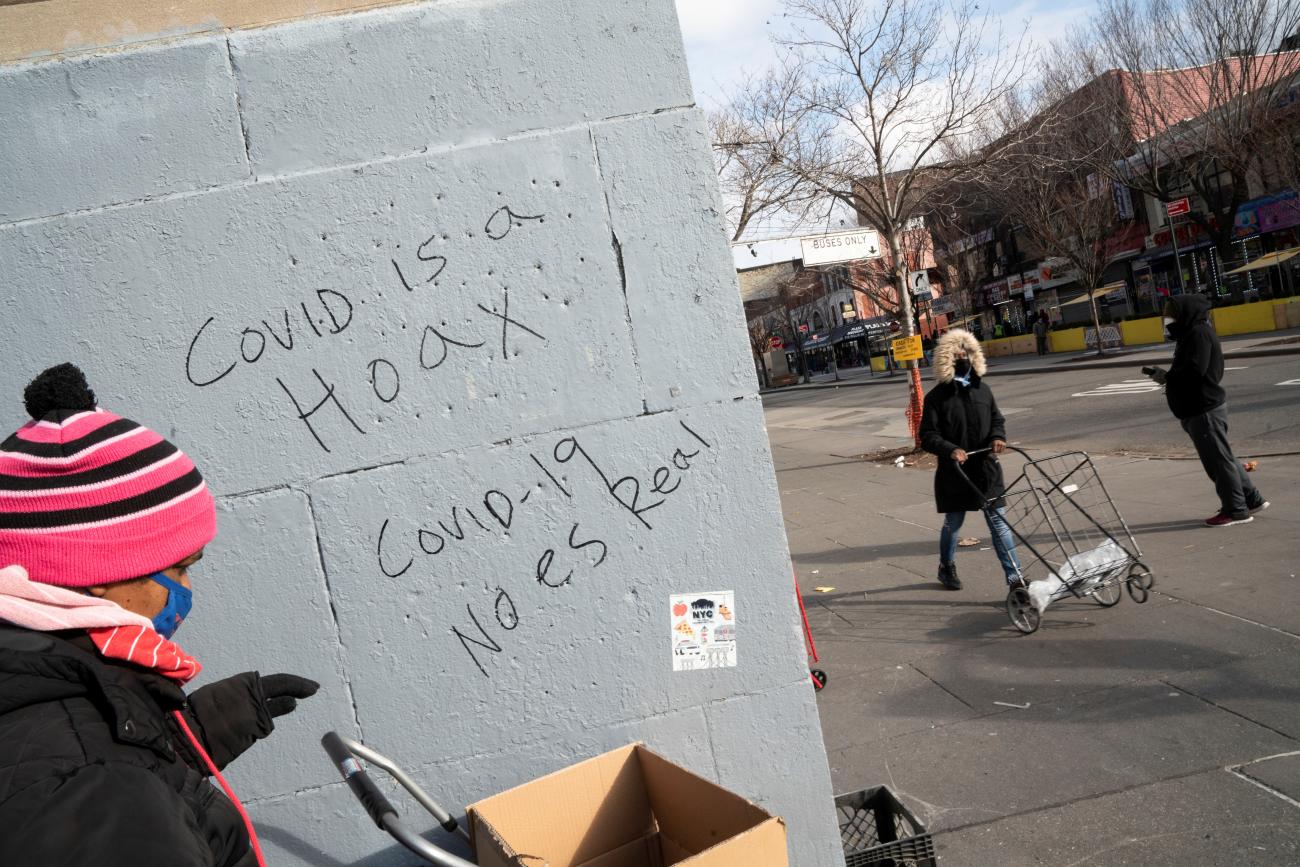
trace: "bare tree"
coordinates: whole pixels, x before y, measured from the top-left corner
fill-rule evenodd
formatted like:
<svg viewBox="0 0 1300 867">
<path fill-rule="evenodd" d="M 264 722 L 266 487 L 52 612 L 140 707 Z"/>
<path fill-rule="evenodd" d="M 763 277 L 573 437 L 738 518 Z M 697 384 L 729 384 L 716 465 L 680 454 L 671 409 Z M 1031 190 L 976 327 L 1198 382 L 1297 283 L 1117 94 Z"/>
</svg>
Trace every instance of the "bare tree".
<svg viewBox="0 0 1300 867">
<path fill-rule="evenodd" d="M 1124 143 L 1113 134 L 1113 102 L 1097 95 L 1111 84 L 1103 78 L 1081 84 L 1068 65 L 1048 56 L 1035 95 L 1028 101 L 1011 98 L 1003 105 L 1003 122 L 1007 128 L 1027 131 L 1002 153 L 980 183 L 990 202 L 1015 225 L 1018 234 L 1045 255 L 1065 259 L 1077 273 L 1085 291 L 1097 340 L 1097 354 L 1105 354 L 1096 290 L 1102 285 L 1103 274 L 1116 255 L 1111 242 L 1121 228 L 1121 219 L 1133 219 L 1132 209 L 1121 215 L 1118 201 L 1129 192 L 1114 176 L 1113 169 L 1124 155 Z"/>
<path fill-rule="evenodd" d="M 942 0 L 786 0 L 787 11 L 794 22 L 794 35 L 782 41 L 800 58 L 800 85 L 791 106 L 800 118 L 803 132 L 786 143 L 778 155 L 788 169 L 825 196 L 845 203 L 885 238 L 905 336 L 916 333 L 908 287 L 904 233 L 976 165 L 984 163 L 1002 147 L 978 148 L 998 119 L 998 109 L 1023 80 L 1025 55 L 1022 44 L 1009 44 L 973 0 L 959 0 L 955 7 Z M 919 421 L 921 389 L 919 369 L 912 362 L 912 414 L 914 431 Z"/>
<path fill-rule="evenodd" d="M 961 198 L 940 208 L 934 208 L 925 220 L 934 246 L 934 254 L 945 296 L 949 298 L 959 321 L 967 320 L 972 315 L 972 298 L 981 287 L 985 268 L 979 257 L 983 255 L 983 245 L 974 242 L 978 232 L 971 227 L 978 225 L 982 227 L 998 220 L 989 213 L 989 200 L 976 185 L 972 185 Z"/>
<path fill-rule="evenodd" d="M 746 303 L 746 320 L 763 319 L 770 334 L 775 334 L 780 330 L 770 327 L 770 317 L 777 316 L 785 327 L 790 341 L 795 347 L 804 380 L 808 378 L 808 366 L 803 347 L 803 337 L 793 317 L 794 311 L 825 295 L 819 275 L 811 269 L 797 270 L 773 283 L 765 296 Z M 751 347 L 754 339 L 754 333 L 751 329 Z"/>
<path fill-rule="evenodd" d="M 782 64 L 743 81 L 727 106 L 710 113 L 708 119 L 716 166 L 732 242 L 738 242 L 752 226 L 784 213 L 798 224 L 813 206 L 812 189 L 806 181 L 786 168 L 777 155 L 803 132 L 804 116 L 794 104 L 801 78 L 800 66 L 788 57 Z"/>
<path fill-rule="evenodd" d="M 1277 138 L 1300 77 L 1300 51 L 1278 51 L 1286 37 L 1300 29 L 1300 5 L 1291 0 L 1240 0 L 1231 4 L 1215 0 L 1104 0 L 1091 35 L 1092 45 L 1076 45 L 1077 53 L 1097 74 L 1109 69 L 1110 86 L 1095 91 L 1111 100 L 1115 131 L 1126 154 L 1112 176 L 1164 203 L 1179 197 L 1189 188 L 1206 206 L 1192 216 L 1212 240 L 1221 263 L 1232 257 L 1233 226 L 1236 209 L 1251 196 L 1252 181 L 1258 183 L 1270 155 L 1277 152 Z"/>
<path fill-rule="evenodd" d="M 758 362 L 764 387 L 770 387 L 770 374 L 766 361 L 766 354 L 772 347 L 772 339 L 778 334 L 771 326 L 771 315 L 763 315 L 750 320 L 748 327 L 748 331 L 751 349 Z"/>
</svg>

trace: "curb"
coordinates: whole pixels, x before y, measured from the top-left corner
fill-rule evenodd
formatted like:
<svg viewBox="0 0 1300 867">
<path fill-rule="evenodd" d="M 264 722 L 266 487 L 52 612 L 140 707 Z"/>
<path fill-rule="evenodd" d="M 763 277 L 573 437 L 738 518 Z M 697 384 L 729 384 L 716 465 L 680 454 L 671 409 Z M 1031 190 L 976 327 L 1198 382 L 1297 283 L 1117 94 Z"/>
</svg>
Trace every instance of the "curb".
<svg viewBox="0 0 1300 867">
<path fill-rule="evenodd" d="M 1000 369 L 995 365 L 991 366 L 990 373 L 1000 377 L 1114 368 L 1131 367 L 1172 363 L 1172 354 L 1155 358 L 1149 357 L 1138 359 L 1123 357 L 1117 359 L 1075 363 L 1057 362 L 1052 365 L 1021 368 Z M 806 391 L 870 386 L 890 382 L 908 382 L 908 376 L 889 377 L 886 373 L 879 377 L 870 377 L 833 382 L 806 384 L 777 389 L 760 389 L 760 396 L 790 394 Z M 1247 349 L 1224 351 L 1223 356 L 1225 360 L 1293 355 L 1300 355 L 1300 345 Z"/>
</svg>

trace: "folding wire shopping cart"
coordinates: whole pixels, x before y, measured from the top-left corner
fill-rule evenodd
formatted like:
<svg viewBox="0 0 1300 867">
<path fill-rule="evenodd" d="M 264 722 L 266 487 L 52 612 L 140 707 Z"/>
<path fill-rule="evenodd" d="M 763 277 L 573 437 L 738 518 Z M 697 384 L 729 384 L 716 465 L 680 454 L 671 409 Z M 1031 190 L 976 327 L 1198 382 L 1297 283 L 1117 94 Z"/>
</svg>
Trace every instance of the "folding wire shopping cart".
<svg viewBox="0 0 1300 867">
<path fill-rule="evenodd" d="M 1104 485 L 1090 456 L 1077 450 L 1035 460 L 1023 449 L 1007 446 L 1025 460 L 1021 471 L 1006 483 L 1003 497 L 984 500 L 983 512 L 998 509 L 1000 499 L 1005 510 L 1003 515 L 1022 553 L 1020 582 L 1010 587 L 1005 606 L 1012 623 L 1025 635 L 1037 631 L 1047 605 L 1067 597 L 1090 598 L 1105 608 L 1119 603 L 1124 588 L 1136 603 L 1146 602 L 1155 577 L 1142 561 L 1140 547 Z M 959 475 L 984 496 L 958 465 Z M 1025 552 L 1037 562 L 1027 566 Z M 969 453 L 973 456 L 991 451 L 985 449 Z"/>
</svg>

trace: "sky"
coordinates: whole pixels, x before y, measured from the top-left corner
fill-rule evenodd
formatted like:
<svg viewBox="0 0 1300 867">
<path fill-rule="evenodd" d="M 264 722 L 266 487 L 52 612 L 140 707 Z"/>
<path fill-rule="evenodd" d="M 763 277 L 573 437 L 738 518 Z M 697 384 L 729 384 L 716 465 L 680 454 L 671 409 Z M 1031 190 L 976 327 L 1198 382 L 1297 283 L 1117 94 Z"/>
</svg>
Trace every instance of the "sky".
<svg viewBox="0 0 1300 867">
<path fill-rule="evenodd" d="M 775 63 L 778 53 L 771 36 L 784 30 L 782 0 L 675 0 L 683 33 L 690 71 L 698 104 L 707 110 L 722 106 L 746 73 L 756 74 Z M 1018 37 L 1023 29 L 1031 43 L 1046 44 L 1086 18 L 1096 6 L 1096 0 L 979 0 L 995 16 L 999 16 L 1007 37 Z M 813 231 L 831 231 L 854 227 L 856 219 L 849 209 L 838 205 L 814 219 L 795 225 L 789 216 L 779 214 L 756 222 L 746 231 L 746 240 L 776 238 Z"/>
<path fill-rule="evenodd" d="M 725 102 L 727 92 L 742 78 L 745 71 L 758 72 L 775 62 L 776 52 L 769 35 L 783 29 L 781 0 L 676 0 L 697 100 L 702 107 L 711 109 Z M 987 8 L 1000 17 L 1008 34 L 1017 33 L 1028 23 L 1028 36 L 1041 44 L 1062 33 L 1070 25 L 1085 19 L 1095 6 L 1093 0 L 989 0 Z"/>
</svg>

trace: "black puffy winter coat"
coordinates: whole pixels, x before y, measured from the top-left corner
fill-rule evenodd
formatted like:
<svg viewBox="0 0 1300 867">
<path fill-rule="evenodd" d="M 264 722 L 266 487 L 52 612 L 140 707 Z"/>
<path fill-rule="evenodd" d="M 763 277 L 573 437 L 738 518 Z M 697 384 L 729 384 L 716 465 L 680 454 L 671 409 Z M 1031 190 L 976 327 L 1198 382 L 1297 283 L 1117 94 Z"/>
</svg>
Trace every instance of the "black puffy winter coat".
<svg viewBox="0 0 1300 867">
<path fill-rule="evenodd" d="M 1005 421 L 998 408 L 991 390 L 978 375 L 971 373 L 969 387 L 955 382 L 942 382 L 934 386 L 925 396 L 920 434 L 923 448 L 939 457 L 934 483 L 936 506 L 938 513 L 977 511 L 983 507 L 985 498 L 995 499 L 994 505 L 1000 505 L 1004 487 L 1001 465 L 992 453 L 971 457 L 961 469 L 980 492 L 962 479 L 955 462 L 949 457 L 958 447 L 968 452 L 989 447 L 994 440 L 1006 440 Z"/>
<path fill-rule="evenodd" d="M 1189 294 L 1171 298 L 1168 303 L 1172 309 L 1174 321 L 1168 330 L 1177 341 L 1172 365 L 1166 374 L 1165 395 L 1171 411 L 1178 419 L 1188 419 L 1205 413 L 1226 403 L 1226 393 L 1220 384 L 1224 373 L 1224 361 L 1220 343 L 1209 321 L 1211 305 L 1205 295 Z"/>
<path fill-rule="evenodd" d="M 138 666 L 101 657 L 84 633 L 40 633 L 0 623 L 0 864 L 38 867 L 147 867 L 251 867 L 256 863 L 245 828 L 233 804 L 209 782 L 203 764 L 168 712 L 178 708 L 217 766 L 223 767 L 273 728 L 256 672 L 241 674 L 196 690 L 188 698 L 174 682 Z"/>
</svg>

